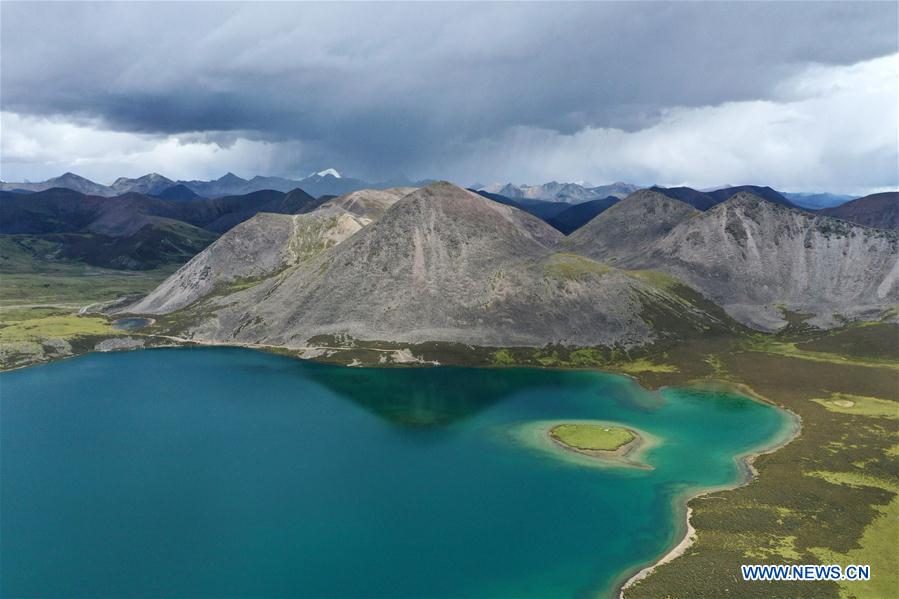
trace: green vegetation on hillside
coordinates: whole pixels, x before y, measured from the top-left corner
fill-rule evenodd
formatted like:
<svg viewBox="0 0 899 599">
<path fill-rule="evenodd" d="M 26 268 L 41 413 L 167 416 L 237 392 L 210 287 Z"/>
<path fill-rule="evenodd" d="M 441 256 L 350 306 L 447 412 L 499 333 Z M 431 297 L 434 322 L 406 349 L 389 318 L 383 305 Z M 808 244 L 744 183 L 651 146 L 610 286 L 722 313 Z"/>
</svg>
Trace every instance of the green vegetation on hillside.
<svg viewBox="0 0 899 599">
<path fill-rule="evenodd" d="M 0 308 L 0 368 L 11 368 L 67 356 L 92 346 L 93 342 L 120 334 L 120 332 L 110 327 L 109 321 L 106 317 L 94 315 L 79 315 L 65 308 L 23 307 L 21 308 Z"/>
<path fill-rule="evenodd" d="M 147 271 L 158 268 L 167 268 L 184 263 L 201 251 L 217 238 L 216 234 L 172 219 L 157 218 L 129 235 L 113 236 L 85 232 L 32 235 L 0 235 L 0 273 L 34 273 L 48 270 L 86 267 Z"/>
<path fill-rule="evenodd" d="M 604 275 L 612 269 L 609 266 L 585 257 L 576 254 L 566 253 L 554 253 L 546 261 L 544 265 L 544 271 L 547 276 L 563 279 L 574 280 L 586 277 L 598 277 Z"/>
<path fill-rule="evenodd" d="M 42 251 L 52 251 L 53 245 L 34 237 L 0 235 L 0 369 L 7 369 L 64 357 L 91 350 L 97 342 L 121 334 L 109 326 L 110 319 L 96 314 L 79 315 L 80 309 L 120 298 L 145 294 L 161 282 L 177 267 L 137 272 L 97 268 L 76 262 L 65 262 L 42 258 Z"/>
</svg>

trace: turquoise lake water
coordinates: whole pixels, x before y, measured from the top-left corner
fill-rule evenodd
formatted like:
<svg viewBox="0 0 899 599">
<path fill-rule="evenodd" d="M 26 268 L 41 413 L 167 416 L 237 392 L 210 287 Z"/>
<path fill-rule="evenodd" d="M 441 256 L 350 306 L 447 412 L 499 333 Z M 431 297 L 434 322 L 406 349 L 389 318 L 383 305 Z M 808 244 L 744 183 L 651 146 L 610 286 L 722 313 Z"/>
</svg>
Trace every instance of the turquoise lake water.
<svg viewBox="0 0 899 599">
<path fill-rule="evenodd" d="M 783 434 L 790 423 L 783 412 L 733 394 L 669 389 L 658 393 L 645 391 L 628 378 L 592 372 L 458 368 L 360 369 L 325 366 L 239 348 L 165 349 L 91 355 L 0 374 L 0 589 L 2 596 L 133 597 L 569 597 L 609 592 L 624 573 L 661 555 L 682 531 L 683 509 L 674 499 L 689 489 L 735 482 L 741 476 L 734 457 Z M 524 422 L 549 419 L 602 419 L 634 426 L 663 439 L 644 457 L 654 470 L 584 467 L 519 444 L 510 431 Z"/>
</svg>

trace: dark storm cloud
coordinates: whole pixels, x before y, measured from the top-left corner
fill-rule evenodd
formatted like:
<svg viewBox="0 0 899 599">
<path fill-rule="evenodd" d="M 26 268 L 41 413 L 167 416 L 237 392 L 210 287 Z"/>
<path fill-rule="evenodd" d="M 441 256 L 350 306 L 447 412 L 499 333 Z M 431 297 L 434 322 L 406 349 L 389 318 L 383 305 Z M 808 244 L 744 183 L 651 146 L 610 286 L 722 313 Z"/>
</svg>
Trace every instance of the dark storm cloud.
<svg viewBox="0 0 899 599">
<path fill-rule="evenodd" d="M 318 163 L 349 166 L 364 176 L 433 172 L 472 143 L 494 140 L 513 127 L 530 127 L 570 134 L 591 126 L 638 130 L 653 125 L 668 107 L 709 105 L 772 97 L 779 82 L 813 63 L 846 65 L 897 51 L 897 3 L 722 3 L 466 4 L 392 4 L 76 3 L 32 4 L 3 2 L 2 9 L 2 66 L 0 101 L 3 111 L 95 121 L 114 130 L 153 134 L 235 131 L 254 139 L 303 142 Z"/>
</svg>

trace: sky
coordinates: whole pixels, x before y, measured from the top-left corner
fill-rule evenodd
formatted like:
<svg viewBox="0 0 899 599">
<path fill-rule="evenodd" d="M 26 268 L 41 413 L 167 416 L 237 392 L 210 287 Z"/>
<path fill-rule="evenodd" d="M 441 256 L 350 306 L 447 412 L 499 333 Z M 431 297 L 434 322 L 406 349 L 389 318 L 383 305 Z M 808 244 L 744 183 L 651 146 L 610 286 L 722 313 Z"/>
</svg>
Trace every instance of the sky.
<svg viewBox="0 0 899 599">
<path fill-rule="evenodd" d="M 899 2 L 498 3 L 26 3 L 0 2 L 0 178 L 6 181 L 42 180 L 70 170 L 102 183 L 155 171 L 174 179 L 210 179 L 231 171 L 245 177 L 261 174 L 299 178 L 331 166 L 346 175 L 378 181 L 396 177 L 447 179 L 459 183 L 582 181 L 714 187 L 726 184 L 762 184 L 786 191 L 824 191 L 859 194 L 899 187 Z"/>
</svg>

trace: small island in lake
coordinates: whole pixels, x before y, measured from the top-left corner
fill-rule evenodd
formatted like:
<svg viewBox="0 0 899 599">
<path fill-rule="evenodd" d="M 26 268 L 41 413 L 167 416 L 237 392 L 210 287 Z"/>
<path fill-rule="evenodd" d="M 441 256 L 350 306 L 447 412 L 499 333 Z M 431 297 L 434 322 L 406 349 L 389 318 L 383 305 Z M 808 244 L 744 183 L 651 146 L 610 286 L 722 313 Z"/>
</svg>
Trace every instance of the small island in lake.
<svg viewBox="0 0 899 599">
<path fill-rule="evenodd" d="M 613 467 L 626 467 L 642 469 L 653 469 L 641 459 L 646 450 L 659 444 L 660 440 L 654 436 L 631 427 L 612 422 L 591 420 L 573 420 L 571 421 L 536 421 L 517 426 L 514 435 L 519 441 L 533 448 L 549 452 L 566 461 L 588 466 Z"/>
<path fill-rule="evenodd" d="M 598 452 L 605 454 L 612 453 L 616 454 L 638 439 L 638 435 L 630 429 L 600 424 L 561 424 L 554 426 L 549 430 L 549 434 L 553 440 L 569 449 L 590 455 L 594 455 Z"/>
</svg>

